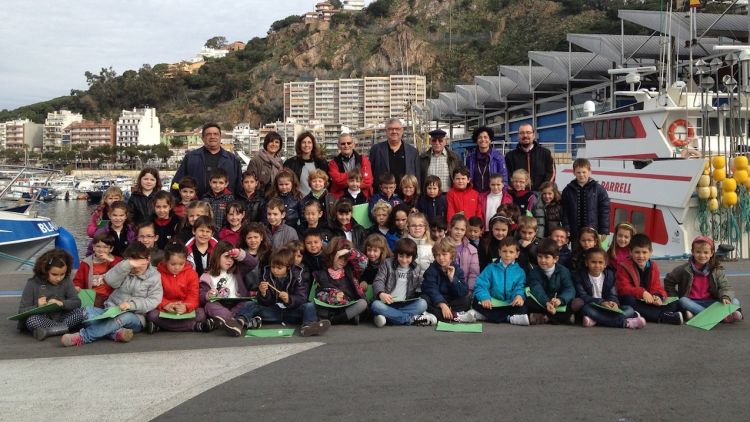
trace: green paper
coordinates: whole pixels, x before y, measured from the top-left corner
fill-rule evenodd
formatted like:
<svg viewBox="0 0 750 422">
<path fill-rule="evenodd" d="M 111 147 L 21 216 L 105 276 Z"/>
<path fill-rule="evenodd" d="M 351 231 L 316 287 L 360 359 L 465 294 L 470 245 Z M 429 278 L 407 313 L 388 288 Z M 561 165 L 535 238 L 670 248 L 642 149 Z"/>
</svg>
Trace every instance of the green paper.
<svg viewBox="0 0 750 422">
<path fill-rule="evenodd" d="M 421 298 L 410 298 L 412 299 L 397 300 L 393 300 L 392 303 L 404 303 L 414 301 L 419 299 Z"/>
<path fill-rule="evenodd" d="M 436 329 L 436 331 L 451 332 L 477 333 L 482 333 L 482 323 L 455 324 L 443 322 L 438 322 Z"/>
<path fill-rule="evenodd" d="M 542 307 L 546 309 L 546 305 L 542 304 L 533 296 L 529 287 L 525 287 L 525 293 L 527 297 L 531 298 L 533 300 Z M 567 311 L 567 306 L 565 305 L 561 305 L 555 308 L 557 313 L 558 312 L 563 313 Z"/>
<path fill-rule="evenodd" d="M 276 337 L 291 337 L 296 329 L 290 328 L 280 328 L 278 329 L 248 329 L 246 332 L 245 337 L 273 338 Z"/>
<path fill-rule="evenodd" d="M 28 310 L 24 312 L 13 315 L 7 318 L 9 320 L 20 320 L 25 319 L 32 315 L 43 314 L 60 311 L 61 307 L 58 305 L 53 303 L 50 303 Z"/>
<path fill-rule="evenodd" d="M 314 304 L 322 307 L 329 308 L 344 308 L 352 305 L 356 302 L 354 301 L 349 301 L 348 303 L 344 304 L 329 304 L 320 300 L 316 298 L 313 299 Z"/>
<path fill-rule="evenodd" d="M 241 297 L 227 298 L 217 297 L 213 297 L 209 299 L 209 302 L 224 301 L 232 302 L 247 301 L 251 301 L 256 299 L 252 297 Z"/>
<path fill-rule="evenodd" d="M 182 314 L 177 314 L 165 312 L 160 312 L 159 315 L 160 318 L 170 319 L 177 320 L 190 319 L 194 319 L 196 316 L 195 310 L 191 312 Z"/>
<path fill-rule="evenodd" d="M 78 296 L 81 301 L 81 307 L 83 308 L 94 305 L 96 294 L 93 289 L 83 289 L 78 292 Z"/>
<path fill-rule="evenodd" d="M 491 302 L 491 306 L 494 308 L 504 307 L 508 307 L 512 306 L 510 301 L 505 301 L 497 299 L 491 296 L 490 300 Z"/>
<path fill-rule="evenodd" d="M 714 302 L 712 305 L 699 313 L 686 323 L 687 325 L 705 330 L 710 330 L 725 318 L 739 308 L 739 306 L 732 304 L 724 304 L 721 302 Z"/>
<path fill-rule="evenodd" d="M 596 307 L 605 311 L 613 312 L 623 314 L 625 313 L 619 307 L 617 308 L 610 308 L 603 305 L 596 303 L 591 304 Z"/>
<path fill-rule="evenodd" d="M 90 322 L 103 319 L 109 319 L 114 318 L 127 311 L 122 310 L 118 307 L 109 307 L 101 314 L 92 318 L 86 320 L 83 322 Z"/>
<path fill-rule="evenodd" d="M 365 297 L 368 302 L 372 302 L 374 297 L 374 290 L 372 285 L 370 284 L 369 284 L 365 292 Z"/>
<path fill-rule="evenodd" d="M 680 298 L 676 297 L 668 297 L 663 301 L 663 305 L 667 305 L 678 300 Z"/>
<path fill-rule="evenodd" d="M 373 224 L 370 218 L 370 215 L 368 209 L 368 204 L 361 204 L 353 206 L 352 216 L 357 223 L 362 226 L 366 229 L 369 229 Z"/>
</svg>

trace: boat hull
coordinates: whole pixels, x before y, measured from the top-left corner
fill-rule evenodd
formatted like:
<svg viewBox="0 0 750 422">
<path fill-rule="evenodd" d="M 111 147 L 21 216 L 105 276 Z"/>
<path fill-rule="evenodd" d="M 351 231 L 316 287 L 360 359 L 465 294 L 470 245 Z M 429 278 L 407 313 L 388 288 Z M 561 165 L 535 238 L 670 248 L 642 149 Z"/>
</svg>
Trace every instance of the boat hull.
<svg viewBox="0 0 750 422">
<path fill-rule="evenodd" d="M 5 211 L 0 211 L 0 273 L 15 271 L 28 260 L 58 236 L 58 227 L 47 218 L 38 217 L 34 218 L 23 214 Z"/>
</svg>

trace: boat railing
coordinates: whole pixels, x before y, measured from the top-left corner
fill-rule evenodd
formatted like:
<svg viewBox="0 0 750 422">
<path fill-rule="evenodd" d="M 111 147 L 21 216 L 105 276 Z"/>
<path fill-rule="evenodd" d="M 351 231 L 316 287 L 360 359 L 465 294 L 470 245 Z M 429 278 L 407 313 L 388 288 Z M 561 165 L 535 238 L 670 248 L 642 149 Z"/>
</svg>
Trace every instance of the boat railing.
<svg viewBox="0 0 750 422">
<path fill-rule="evenodd" d="M 5 196 L 11 191 L 14 184 L 25 175 L 46 175 L 44 185 L 48 185 L 53 175 L 60 173 L 60 170 L 25 166 L 0 165 L 0 171 L 7 173 L 15 174 L 11 180 L 0 192 L 0 201 L 5 199 Z M 30 204 L 23 213 L 27 215 L 33 215 L 35 205 L 43 189 L 37 189 L 30 200 Z"/>
</svg>

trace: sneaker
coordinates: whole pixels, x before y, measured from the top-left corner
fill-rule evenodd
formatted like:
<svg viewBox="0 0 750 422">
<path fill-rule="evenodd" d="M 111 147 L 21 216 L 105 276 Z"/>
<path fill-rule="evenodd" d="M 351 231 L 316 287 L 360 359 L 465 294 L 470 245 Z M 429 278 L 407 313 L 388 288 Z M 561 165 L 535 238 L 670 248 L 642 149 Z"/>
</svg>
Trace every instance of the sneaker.
<svg viewBox="0 0 750 422">
<path fill-rule="evenodd" d="M 249 320 L 246 326 L 249 329 L 254 329 L 261 328 L 262 326 L 262 319 L 260 316 L 256 316 Z"/>
<path fill-rule="evenodd" d="M 526 325 L 541 325 L 545 323 L 546 321 L 545 315 L 540 313 L 531 313 L 527 315 L 528 324 Z"/>
<path fill-rule="evenodd" d="M 431 326 L 437 324 L 437 318 L 432 313 L 425 312 L 420 315 L 416 316 L 413 321 L 413 325 L 422 326 Z"/>
<path fill-rule="evenodd" d="M 125 328 L 121 328 L 116 331 L 114 337 L 114 341 L 117 342 L 128 342 L 132 340 L 133 336 L 133 331 L 130 329 Z"/>
<path fill-rule="evenodd" d="M 144 331 L 148 334 L 153 334 L 159 331 L 160 327 L 153 322 L 149 320 L 147 320 L 144 327 Z"/>
<path fill-rule="evenodd" d="M 211 318 L 213 318 L 216 326 L 219 327 L 224 327 L 226 324 L 226 322 L 223 317 L 218 316 L 210 317 Z"/>
<path fill-rule="evenodd" d="M 386 319 L 383 315 L 375 315 L 373 318 L 373 322 L 376 327 L 381 328 L 386 325 L 387 320 Z"/>
<path fill-rule="evenodd" d="M 640 317 L 627 318 L 625 321 L 625 328 L 632 329 L 639 329 L 645 327 L 646 323 L 645 319 L 639 316 Z"/>
<path fill-rule="evenodd" d="M 683 318 L 684 316 L 684 321 L 688 321 L 694 317 L 695 316 L 692 312 L 688 311 L 684 311 L 683 314 L 684 312 Z"/>
<path fill-rule="evenodd" d="M 330 326 L 330 320 L 322 320 L 311 322 L 302 326 L 300 330 L 300 334 L 302 337 L 306 337 L 318 335 L 322 335 Z"/>
<path fill-rule="evenodd" d="M 201 322 L 196 322 L 193 329 L 194 331 L 199 332 L 207 333 L 213 331 L 216 327 L 214 319 L 209 317 L 205 320 Z"/>
<path fill-rule="evenodd" d="M 660 319 L 660 323 L 667 323 L 677 325 L 682 325 L 684 322 L 683 316 L 681 312 L 663 312 Z"/>
<path fill-rule="evenodd" d="M 732 315 L 736 323 L 737 322 L 743 320 L 743 315 L 740 310 L 737 310 L 733 312 Z"/>
<path fill-rule="evenodd" d="M 243 327 L 241 323 L 233 319 L 228 320 L 223 320 L 223 327 L 227 332 L 230 335 L 234 337 L 238 337 L 242 335 L 242 331 Z"/>
<path fill-rule="evenodd" d="M 73 333 L 71 334 L 66 334 L 61 337 L 61 342 L 62 346 L 66 347 L 75 346 L 80 346 L 84 344 L 84 340 L 80 333 Z"/>
<path fill-rule="evenodd" d="M 527 326 L 531 325 L 527 314 L 519 314 L 517 315 L 512 315 L 508 317 L 508 322 L 512 325 Z"/>
<path fill-rule="evenodd" d="M 457 322 L 466 323 L 473 323 L 477 321 L 476 315 L 476 311 L 472 309 L 468 311 L 462 312 L 458 312 L 456 316 L 457 317 L 453 319 Z"/>
<path fill-rule="evenodd" d="M 582 323 L 583 327 L 587 327 L 586 328 L 592 327 L 596 325 L 596 322 L 591 318 L 587 316 L 583 316 Z M 630 319 L 634 319 L 636 318 L 632 318 Z"/>
</svg>

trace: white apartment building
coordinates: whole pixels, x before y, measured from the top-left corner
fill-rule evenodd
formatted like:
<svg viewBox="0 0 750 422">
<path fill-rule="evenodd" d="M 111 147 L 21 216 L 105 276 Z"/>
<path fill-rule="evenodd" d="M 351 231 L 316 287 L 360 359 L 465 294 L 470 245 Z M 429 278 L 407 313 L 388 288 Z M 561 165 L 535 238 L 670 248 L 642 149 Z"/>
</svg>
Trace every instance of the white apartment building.
<svg viewBox="0 0 750 422">
<path fill-rule="evenodd" d="M 339 79 L 339 121 L 342 125 L 353 128 L 357 128 L 364 127 L 364 79 Z"/>
<path fill-rule="evenodd" d="M 232 134 L 234 141 L 235 149 L 251 155 L 259 151 L 262 145 L 260 141 L 260 135 L 258 129 L 252 128 L 249 123 L 238 123 L 233 129 Z"/>
<path fill-rule="evenodd" d="M 0 148 L 5 148 L 6 146 L 6 123 L 2 122 L 1 124 L 0 122 Z"/>
<path fill-rule="evenodd" d="M 290 82 L 284 84 L 284 113 L 286 119 L 293 119 L 298 122 L 302 123 L 306 123 L 310 120 L 314 119 L 314 106 L 315 86 L 314 82 Z"/>
<path fill-rule="evenodd" d="M 14 120 L 5 122 L 5 148 L 37 150 L 41 149 L 43 136 L 44 125 L 32 122 L 27 118 L 22 120 Z"/>
<path fill-rule="evenodd" d="M 339 120 L 339 80 L 316 80 L 314 83 L 314 119 L 325 123 L 337 123 Z"/>
<path fill-rule="evenodd" d="M 61 110 L 48 113 L 45 122 L 44 127 L 42 147 L 44 151 L 57 151 L 70 147 L 69 142 L 63 143 L 63 133 L 64 129 L 73 123 L 77 123 L 83 121 L 83 116 L 78 113 L 73 113 L 68 110 Z"/>
<path fill-rule="evenodd" d="M 390 75 L 390 117 L 394 117 L 402 119 L 407 119 L 412 104 L 424 105 L 426 97 L 426 78 L 412 75 Z"/>
<path fill-rule="evenodd" d="M 365 96 L 364 105 L 364 120 L 365 126 L 372 126 L 381 124 L 390 117 L 390 77 L 364 77 L 364 92 Z"/>
<path fill-rule="evenodd" d="M 160 143 L 160 124 L 154 108 L 148 108 L 138 109 L 134 108 L 132 111 L 128 110 L 123 110 L 118 120 L 116 130 L 116 145 L 125 147 L 132 146 L 156 145 Z"/>
<path fill-rule="evenodd" d="M 365 4 L 364 0 L 343 0 L 341 1 L 342 5 L 342 10 L 351 11 L 359 11 L 365 8 Z"/>
<path fill-rule="evenodd" d="M 204 46 L 199 52 L 196 58 L 211 59 L 216 59 L 225 57 L 229 53 L 229 49 L 215 49 Z"/>
</svg>

